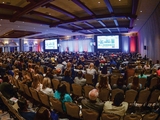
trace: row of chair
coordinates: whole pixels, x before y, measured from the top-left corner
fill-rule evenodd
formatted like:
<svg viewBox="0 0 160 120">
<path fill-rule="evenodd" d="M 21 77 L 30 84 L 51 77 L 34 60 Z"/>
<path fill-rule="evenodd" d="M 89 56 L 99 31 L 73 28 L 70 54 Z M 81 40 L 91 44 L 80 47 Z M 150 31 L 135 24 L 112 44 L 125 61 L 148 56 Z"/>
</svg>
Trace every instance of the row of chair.
<svg viewBox="0 0 160 120">
<path fill-rule="evenodd" d="M 31 88 L 27 88 L 29 87 L 25 84 L 22 84 L 21 81 L 16 80 L 14 81 L 17 85 L 16 86 L 22 91 L 29 96 L 40 103 L 44 104 L 44 105 L 57 111 L 63 113 L 62 104 L 61 102 L 53 97 L 49 97 L 48 95 L 41 93 L 43 92 L 37 92 L 35 89 Z M 150 91 L 148 90 L 143 90 L 138 93 L 138 92 L 134 90 L 127 90 L 125 94 L 125 101 L 129 103 L 134 103 L 137 95 L 138 94 L 138 101 L 137 99 L 136 103 L 140 103 L 143 104 L 147 102 L 147 98 L 149 97 L 150 93 Z M 79 106 L 77 104 L 73 103 L 65 103 L 66 105 L 67 114 L 71 116 L 71 117 L 80 118 L 81 118 L 81 115 L 79 114 L 80 110 Z M 156 91 L 153 91 L 150 98 L 148 103 L 156 103 L 159 95 L 160 95 L 160 91 L 158 90 L 154 90 Z M 111 94 L 111 99 L 109 100 L 113 100 L 116 93 L 120 92 L 124 92 L 123 90 L 119 89 L 115 89 L 110 92 L 108 89 L 104 89 L 107 90 L 109 97 Z M 78 91 L 80 86 L 75 84 L 72 84 L 73 91 L 75 91 L 76 92 L 71 92 L 76 95 L 80 95 Z M 85 86 L 84 87 L 84 91 L 88 91 L 83 95 L 86 97 L 88 97 L 88 92 L 95 87 L 87 85 Z M 105 91 L 102 90 L 99 95 L 99 96 L 101 99 L 106 95 L 107 97 L 107 93 L 105 93 Z M 75 108 L 77 109 L 77 113 L 76 110 L 70 110 L 70 108 Z M 54 83 L 54 89 L 57 89 L 55 85 Z M 85 114 L 84 112 L 84 115 L 82 110 L 82 112 L 84 118 Z M 70 85 L 69 88 L 67 89 L 70 89 Z M 79 90 L 82 91 L 82 90 L 83 89 Z M 73 86 L 75 85 L 76 87 Z M 51 82 L 53 82 L 54 80 Z"/>
<path fill-rule="evenodd" d="M 3 96 L 1 92 L 0 93 L 0 97 L 4 104 L 8 109 L 9 111 L 8 110 L 9 114 L 13 115 L 11 116 L 18 120 L 25 120 L 18 112 L 9 102 L 9 100 Z"/>
</svg>

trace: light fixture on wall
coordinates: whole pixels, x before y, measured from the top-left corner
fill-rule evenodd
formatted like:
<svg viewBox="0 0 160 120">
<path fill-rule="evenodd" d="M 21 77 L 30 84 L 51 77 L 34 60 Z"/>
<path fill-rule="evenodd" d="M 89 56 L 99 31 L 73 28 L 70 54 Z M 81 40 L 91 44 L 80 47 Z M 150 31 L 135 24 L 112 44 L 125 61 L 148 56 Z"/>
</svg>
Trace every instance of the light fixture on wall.
<svg viewBox="0 0 160 120">
<path fill-rule="evenodd" d="M 61 44 L 56 45 L 59 47 L 61 47 Z"/>
</svg>

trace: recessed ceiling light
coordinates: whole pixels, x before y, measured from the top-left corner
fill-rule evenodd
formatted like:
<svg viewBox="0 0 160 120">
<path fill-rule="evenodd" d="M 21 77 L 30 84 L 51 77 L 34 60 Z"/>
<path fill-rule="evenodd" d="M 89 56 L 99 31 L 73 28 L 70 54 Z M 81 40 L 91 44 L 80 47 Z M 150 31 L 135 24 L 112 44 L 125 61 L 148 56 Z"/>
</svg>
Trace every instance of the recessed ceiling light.
<svg viewBox="0 0 160 120">
<path fill-rule="evenodd" d="M 122 0 L 118 0 L 120 1 Z"/>
<path fill-rule="evenodd" d="M 18 27 L 20 27 L 19 25 Z"/>
<path fill-rule="evenodd" d="M 138 17 L 137 20 L 139 20 Z"/>
<path fill-rule="evenodd" d="M 141 10 L 140 12 L 142 12 Z"/>
<path fill-rule="evenodd" d="M 4 4 L 6 2 L 1 2 Z"/>
<path fill-rule="evenodd" d="M 23 23 L 24 23 L 24 22 L 23 21 Z"/>
<path fill-rule="evenodd" d="M 2 20 L 2 19 L 1 18 L 1 20 Z"/>
<path fill-rule="evenodd" d="M 98 3 L 100 3 L 99 1 Z"/>
</svg>

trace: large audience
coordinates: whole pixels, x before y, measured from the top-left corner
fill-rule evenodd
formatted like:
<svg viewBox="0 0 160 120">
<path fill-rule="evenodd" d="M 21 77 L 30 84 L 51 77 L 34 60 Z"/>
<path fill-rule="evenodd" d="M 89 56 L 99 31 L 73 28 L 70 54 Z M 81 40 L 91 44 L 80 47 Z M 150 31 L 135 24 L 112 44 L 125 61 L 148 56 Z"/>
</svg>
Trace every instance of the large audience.
<svg viewBox="0 0 160 120">
<path fill-rule="evenodd" d="M 61 101 L 62 105 L 63 111 L 66 112 L 65 102 L 73 102 L 78 104 L 82 106 L 82 109 L 91 109 L 99 113 L 99 120 L 101 114 L 105 112 L 108 113 L 113 113 L 123 118 L 129 108 L 129 103 L 124 101 L 126 91 L 132 89 L 138 92 L 142 90 L 148 90 L 152 92 L 155 90 L 160 90 L 160 64 L 158 59 L 155 64 L 150 58 L 141 56 L 141 54 L 137 53 L 113 53 L 107 52 L 103 53 L 99 52 L 95 53 L 88 53 L 86 52 L 78 53 L 62 52 L 64 53 L 54 52 L 16 52 L 12 53 L 0 53 L 0 92 L 8 99 L 14 97 L 18 98 L 19 114 L 27 120 L 32 120 L 36 119 L 40 116 L 38 110 L 36 114 L 27 110 L 27 101 L 18 94 L 14 84 L 13 79 L 21 82 L 34 89 L 38 92 L 42 92 Z M 72 94 L 72 84 L 76 84 L 82 86 L 82 91 L 84 91 L 83 87 L 90 84 L 87 83 L 87 76 L 88 74 L 92 76 L 92 84 L 93 88 L 88 94 L 88 98 L 83 97 L 83 98 L 77 100 L 77 97 Z M 113 100 L 109 99 L 105 101 L 101 100 L 99 96 L 100 92 L 104 89 L 111 91 L 115 89 L 119 89 L 123 90 L 123 93 L 120 92 L 116 94 Z M 54 89 L 51 80 L 55 79 L 61 81 L 56 90 Z M 64 81 L 70 84 L 71 93 L 67 93 L 67 86 L 62 82 Z M 44 114 L 49 114 L 50 110 L 42 107 L 41 110 L 47 112 Z M 156 84 L 152 85 L 152 78 L 157 78 Z M 141 83 L 141 79 L 146 79 L 144 84 Z M 155 110 L 155 112 L 159 112 L 159 106 Z M 116 82 L 113 82 L 113 79 L 116 79 Z M 47 119 L 51 119 L 50 117 Z"/>
</svg>

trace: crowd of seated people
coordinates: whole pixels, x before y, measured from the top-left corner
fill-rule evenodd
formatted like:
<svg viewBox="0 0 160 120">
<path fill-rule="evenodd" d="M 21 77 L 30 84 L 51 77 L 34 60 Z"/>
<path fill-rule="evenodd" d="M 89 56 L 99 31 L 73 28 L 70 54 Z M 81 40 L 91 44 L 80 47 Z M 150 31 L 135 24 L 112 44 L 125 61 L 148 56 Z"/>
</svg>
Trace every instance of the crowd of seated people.
<svg viewBox="0 0 160 120">
<path fill-rule="evenodd" d="M 75 83 L 83 87 L 87 84 L 87 79 L 85 78 L 85 74 L 89 74 L 93 76 L 93 80 L 94 94 L 91 91 L 89 94 L 89 98 L 88 102 L 95 104 L 98 97 L 99 92 L 102 88 L 106 88 L 110 91 L 117 88 L 121 89 L 125 92 L 126 90 L 133 89 L 137 91 L 144 89 L 148 89 L 152 91 L 156 89 L 160 90 L 159 67 L 156 67 L 159 65 L 158 62 L 154 65 L 155 64 L 148 64 L 150 63 L 149 59 L 144 59 L 138 55 L 134 54 L 135 55 L 124 53 L 117 53 L 113 54 L 105 53 L 89 53 L 85 52 L 81 54 L 79 53 L 68 53 L 42 52 L 17 52 L 13 53 L 0 53 L 0 78 L 2 82 L 0 85 L 0 91 L 5 91 L 1 89 L 1 85 L 6 82 L 5 77 L 6 76 L 11 79 L 11 84 L 13 79 L 18 80 L 25 84 L 29 87 L 31 87 L 37 91 L 41 91 L 51 97 L 53 97 L 61 101 L 63 106 L 63 110 L 66 111 L 64 102 L 74 102 L 71 94 L 67 93 L 67 86 L 61 83 L 61 81 L 65 81 L 71 85 Z M 122 107 L 125 114 L 127 109 L 126 104 L 123 106 L 124 98 L 120 99 L 117 104 L 116 97 L 112 104 L 108 102 L 103 105 L 104 107 L 104 111 L 109 111 L 109 109 Z M 52 79 L 58 79 L 60 83 L 57 90 L 53 90 L 52 85 Z M 158 78 L 157 79 L 157 83 L 150 89 L 151 82 L 154 77 Z M 112 80 L 111 79 L 113 75 L 117 76 L 117 82 L 110 86 Z M 143 88 L 139 78 L 145 78 L 147 79 L 144 87 Z M 146 75 L 146 71 L 150 68 L 150 73 Z M 129 77 L 133 77 L 132 81 L 128 82 Z M 118 94 L 119 98 L 125 95 Z M 83 99 L 82 105 L 86 106 L 85 103 Z M 124 116 L 121 113 L 117 115 Z M 102 108 L 100 111 L 103 112 Z M 108 108 L 104 106 L 109 106 Z"/>
</svg>

